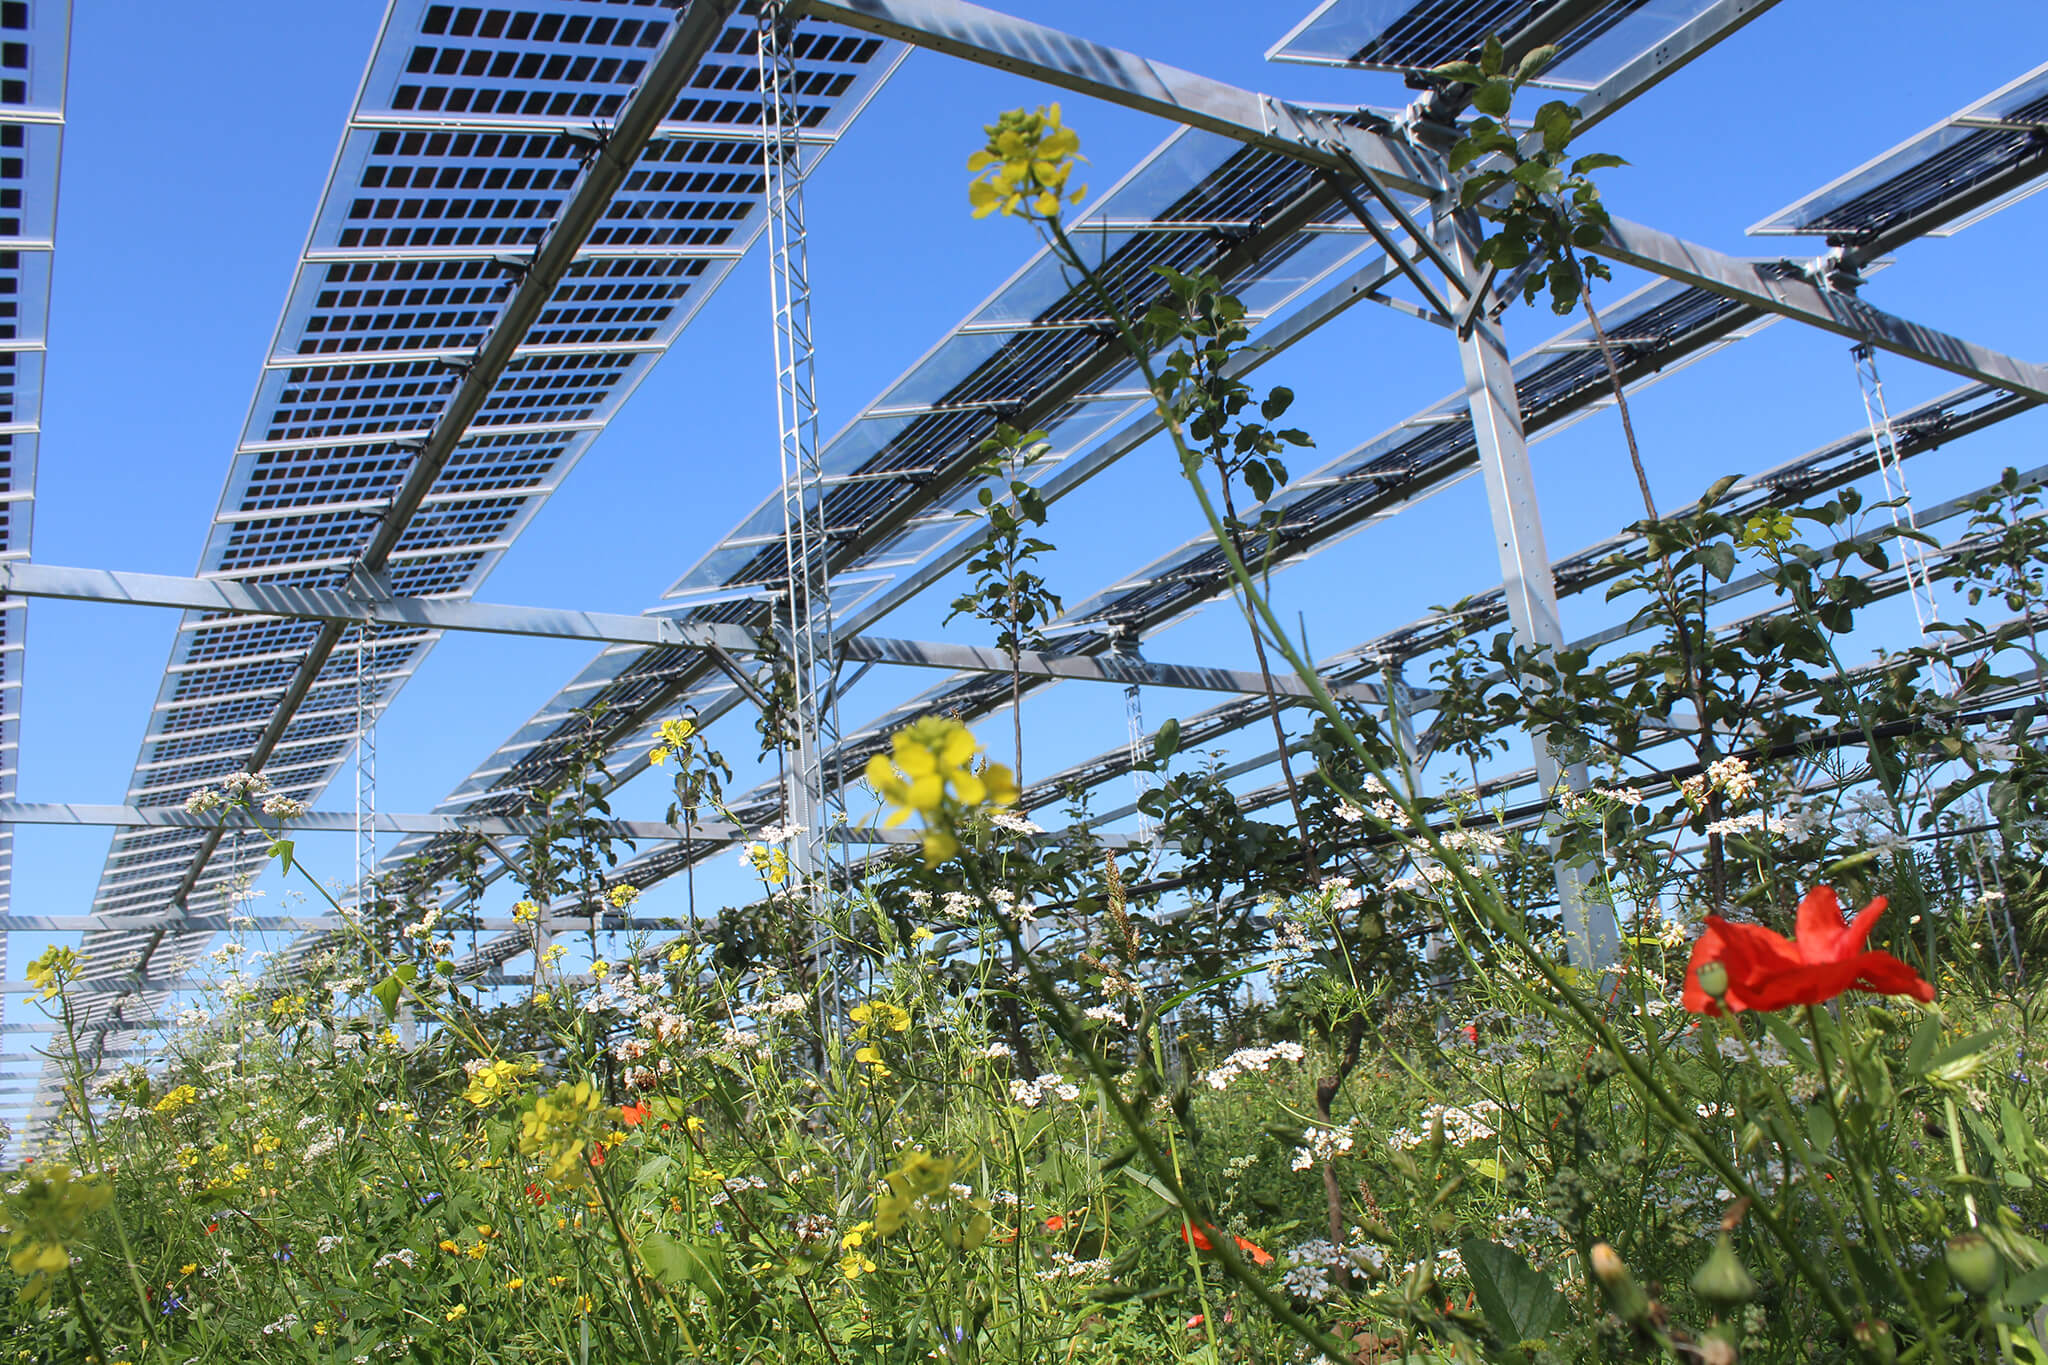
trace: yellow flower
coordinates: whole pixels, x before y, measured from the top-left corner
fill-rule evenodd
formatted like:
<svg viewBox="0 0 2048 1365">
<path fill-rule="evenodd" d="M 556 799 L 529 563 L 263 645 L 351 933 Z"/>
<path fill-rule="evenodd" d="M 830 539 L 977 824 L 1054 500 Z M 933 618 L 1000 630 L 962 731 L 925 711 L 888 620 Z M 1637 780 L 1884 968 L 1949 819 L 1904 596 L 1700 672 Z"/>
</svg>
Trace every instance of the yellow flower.
<svg viewBox="0 0 2048 1365">
<path fill-rule="evenodd" d="M 523 1277 L 515 1277 L 507 1281 L 505 1288 L 509 1290 L 517 1290 L 522 1288 L 525 1282 Z"/>
<path fill-rule="evenodd" d="M 851 1252 L 842 1258 L 840 1265 L 843 1276 L 850 1281 L 856 1280 L 863 1273 L 873 1274 L 878 1268 L 873 1260 L 857 1252 Z"/>
<path fill-rule="evenodd" d="M 196 1272 L 198 1267 L 195 1263 L 186 1263 L 179 1268 L 179 1275 L 190 1275 Z"/>
<path fill-rule="evenodd" d="M 451 1323 L 465 1316 L 468 1311 L 465 1304 L 457 1303 L 448 1309 L 444 1316 L 446 1321 Z"/>
<path fill-rule="evenodd" d="M 1004 806 L 1014 803 L 1021 793 L 1006 766 L 988 761 L 978 770 L 971 765 L 982 748 L 960 721 L 927 715 L 892 736 L 892 754 L 871 756 L 865 777 L 892 809 L 884 824 L 893 828 L 916 814 L 925 826 L 923 849 L 927 865 L 935 865 L 959 852 L 959 843 L 953 831 L 962 812 L 990 805 Z"/>
<path fill-rule="evenodd" d="M 600 981 L 606 977 L 610 970 L 610 965 L 607 961 L 599 959 L 592 962 L 590 970 L 593 976 Z"/>
<path fill-rule="evenodd" d="M 522 899 L 513 905 L 513 917 L 516 923 L 525 924 L 537 922 L 540 912 L 538 904 L 531 899 Z"/>
<path fill-rule="evenodd" d="M 580 1314 L 588 1314 L 594 1308 L 594 1301 L 591 1296 L 584 1294 L 578 1296 L 576 1302 L 576 1311 Z"/>
<path fill-rule="evenodd" d="M 544 1155 L 548 1161 L 547 1175 L 551 1181 L 581 1180 L 587 1172 L 584 1154 L 598 1127 L 597 1116 L 604 1105 L 589 1080 L 563 1084 L 533 1100 L 532 1106 L 521 1115 L 521 1129 L 518 1145 L 521 1155 Z"/>
<path fill-rule="evenodd" d="M 751 842 L 744 850 L 745 858 L 763 878 L 772 883 L 779 884 L 787 880 L 790 872 L 790 863 L 787 853 L 781 848 Z"/>
<path fill-rule="evenodd" d="M 850 1017 L 864 1035 L 885 1030 L 898 1033 L 907 1032 L 911 1022 L 911 1016 L 908 1011 L 890 1002 L 877 1001 L 864 1003 L 850 1011 Z"/>
<path fill-rule="evenodd" d="M 626 909 L 635 903 L 641 894 L 639 887 L 628 884 L 613 886 L 607 893 L 607 899 L 614 909 Z"/>
<path fill-rule="evenodd" d="M 477 1068 L 471 1075 L 463 1097 L 477 1107 L 485 1107 L 516 1095 L 524 1078 L 535 1069 L 532 1063 L 501 1059 L 497 1059 Z"/>
<path fill-rule="evenodd" d="M 568 1282 L 568 1277 L 558 1275 L 548 1278 L 548 1284 L 552 1287 L 560 1287 Z"/>
<path fill-rule="evenodd" d="M 663 765 L 668 758 L 683 749 L 697 729 L 693 721 L 684 718 L 663 721 L 658 729 L 656 746 L 649 752 L 649 762 L 657 767 Z"/>
<path fill-rule="evenodd" d="M 438 1243 L 438 1249 L 446 1253 L 455 1254 L 459 1252 L 460 1248 L 458 1244 L 452 1240 L 444 1239 Z"/>
<path fill-rule="evenodd" d="M 1078 135 L 1063 126 L 1058 103 L 1029 114 L 1020 109 L 1003 113 L 996 124 L 986 126 L 987 144 L 970 158 L 967 168 L 976 176 L 970 187 L 970 204 L 976 219 L 997 212 L 1051 219 L 1058 215 L 1063 199 L 1076 204 L 1086 195 L 1085 185 L 1067 193 L 1066 185 L 1075 164 L 1081 161 Z"/>
<path fill-rule="evenodd" d="M 182 1084 L 169 1091 L 152 1106 L 152 1112 L 160 1116 L 169 1117 L 196 1102 L 199 1094 L 194 1087 L 188 1084 Z"/>
<path fill-rule="evenodd" d="M 885 1079 L 894 1073 L 886 1065 L 879 1049 L 872 1045 L 865 1045 L 855 1050 L 855 1060 L 871 1068 L 871 1079 Z"/>
<path fill-rule="evenodd" d="M 27 981 L 39 988 L 38 999 L 47 1001 L 57 996 L 66 984 L 78 976 L 86 960 L 71 948 L 52 945 L 26 968 Z"/>
</svg>

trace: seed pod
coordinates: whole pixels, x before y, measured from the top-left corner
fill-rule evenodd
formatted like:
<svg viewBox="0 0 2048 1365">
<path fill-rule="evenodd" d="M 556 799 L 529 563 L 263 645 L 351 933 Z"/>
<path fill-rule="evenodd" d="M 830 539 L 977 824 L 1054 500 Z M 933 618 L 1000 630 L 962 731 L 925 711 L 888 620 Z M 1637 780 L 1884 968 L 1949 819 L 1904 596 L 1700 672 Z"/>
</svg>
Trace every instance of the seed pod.
<svg viewBox="0 0 2048 1365">
<path fill-rule="evenodd" d="M 1713 1250 L 1691 1281 L 1695 1293 L 1718 1310 L 1724 1311 L 1746 1304 L 1755 1296 L 1756 1283 L 1733 1250 L 1731 1238 L 1725 1231 L 1717 1235 Z"/>
<path fill-rule="evenodd" d="M 1989 1293 L 1998 1281 L 2000 1261 L 1997 1251 L 1981 1233 L 1969 1232 L 1949 1240 L 1944 1250 L 1944 1260 L 1954 1280 L 1969 1293 L 1980 1296 Z"/>
<path fill-rule="evenodd" d="M 1604 1288 L 1617 1315 L 1631 1323 L 1643 1323 L 1650 1315 L 1651 1305 L 1647 1295 L 1634 1279 L 1627 1265 L 1608 1243 L 1600 1242 L 1591 1247 L 1590 1260 L 1593 1272 Z"/>
<path fill-rule="evenodd" d="M 1702 964 L 1696 971 L 1695 978 L 1701 989 L 1711 998 L 1718 1001 L 1724 997 L 1730 984 L 1727 969 L 1720 961 L 1710 961 Z"/>
</svg>

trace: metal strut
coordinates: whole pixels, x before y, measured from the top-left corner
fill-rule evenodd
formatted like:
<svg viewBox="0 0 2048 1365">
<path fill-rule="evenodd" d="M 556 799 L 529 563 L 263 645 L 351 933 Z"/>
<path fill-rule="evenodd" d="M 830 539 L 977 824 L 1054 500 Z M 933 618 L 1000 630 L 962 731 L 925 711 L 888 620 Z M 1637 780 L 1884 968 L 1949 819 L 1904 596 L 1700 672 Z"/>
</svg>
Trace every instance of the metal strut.
<svg viewBox="0 0 2048 1365">
<path fill-rule="evenodd" d="M 793 750 L 785 775 L 793 874 L 812 914 L 821 1008 L 831 1008 L 825 933 L 834 850 L 828 829 L 846 818 L 840 782 L 826 779 L 825 758 L 838 744 L 829 561 L 824 518 L 824 472 L 821 464 L 803 190 L 802 127 L 793 20 L 782 0 L 762 4 L 757 44 L 763 107 L 763 166 L 766 191 L 785 549 L 788 563 L 787 613 Z"/>
</svg>

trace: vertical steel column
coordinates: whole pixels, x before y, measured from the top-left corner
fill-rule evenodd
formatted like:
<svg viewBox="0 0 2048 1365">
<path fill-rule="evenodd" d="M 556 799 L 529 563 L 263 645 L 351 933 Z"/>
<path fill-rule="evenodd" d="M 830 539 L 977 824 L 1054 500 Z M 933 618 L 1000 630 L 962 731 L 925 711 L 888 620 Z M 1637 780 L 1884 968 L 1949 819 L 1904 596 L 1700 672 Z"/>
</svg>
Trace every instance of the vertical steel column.
<svg viewBox="0 0 2048 1365">
<path fill-rule="evenodd" d="M 1507 610 L 1516 644 L 1528 649 L 1560 649 L 1565 644 L 1510 358 L 1501 329 L 1484 306 L 1472 308 L 1469 326 L 1460 333 L 1459 344 L 1467 403 L 1496 538 Z M 1612 906 L 1587 894 L 1587 868 L 1559 859 L 1553 867 L 1571 961 L 1582 969 L 1604 968 L 1614 962 L 1619 939 Z M 1549 799 L 1563 783 L 1575 792 L 1585 790 L 1586 776 L 1582 764 L 1563 770 L 1541 734 L 1531 735 L 1538 786 Z M 1483 277 L 1474 259 L 1480 232 L 1476 217 L 1466 211 L 1451 216 L 1451 256 L 1464 277 L 1475 284 Z"/>
<path fill-rule="evenodd" d="M 780 0 L 768 0 L 759 11 L 758 55 L 763 104 L 763 164 L 767 203 L 785 547 L 788 563 L 787 623 L 793 694 L 794 749 L 786 776 L 794 875 L 816 921 L 815 955 L 821 986 L 826 979 L 824 918 L 828 911 L 834 848 L 831 825 L 845 822 L 840 782 L 828 778 L 823 764 L 838 744 L 829 558 L 817 409 L 803 189 L 805 172 L 799 135 L 802 128 L 794 21 Z"/>
</svg>

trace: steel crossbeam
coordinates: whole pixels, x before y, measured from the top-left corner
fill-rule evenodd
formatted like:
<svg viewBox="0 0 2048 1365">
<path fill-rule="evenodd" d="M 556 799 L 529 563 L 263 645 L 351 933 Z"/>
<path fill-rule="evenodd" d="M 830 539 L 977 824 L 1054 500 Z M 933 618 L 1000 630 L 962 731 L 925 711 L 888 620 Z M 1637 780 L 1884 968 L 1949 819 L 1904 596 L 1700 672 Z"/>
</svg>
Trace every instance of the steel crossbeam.
<svg viewBox="0 0 2048 1365">
<path fill-rule="evenodd" d="M 1333 172 L 1350 173 L 1345 154 L 1356 158 L 1389 186 L 1409 194 L 1430 198 L 1445 187 L 1432 158 L 1419 154 L 1400 139 L 1371 131 L 1352 121 L 1233 86 L 1045 26 L 957 0 L 796 0 L 791 8 L 819 18 L 1037 80 L 1293 157 Z"/>
<path fill-rule="evenodd" d="M 2048 401 L 2048 369 L 1895 316 L 1863 302 L 1850 290 L 1781 262 L 1739 259 L 1626 219 L 1614 218 L 1605 239 L 1588 251 L 1728 297 L 1763 311 L 1783 316 L 1993 386 Z"/>
</svg>

